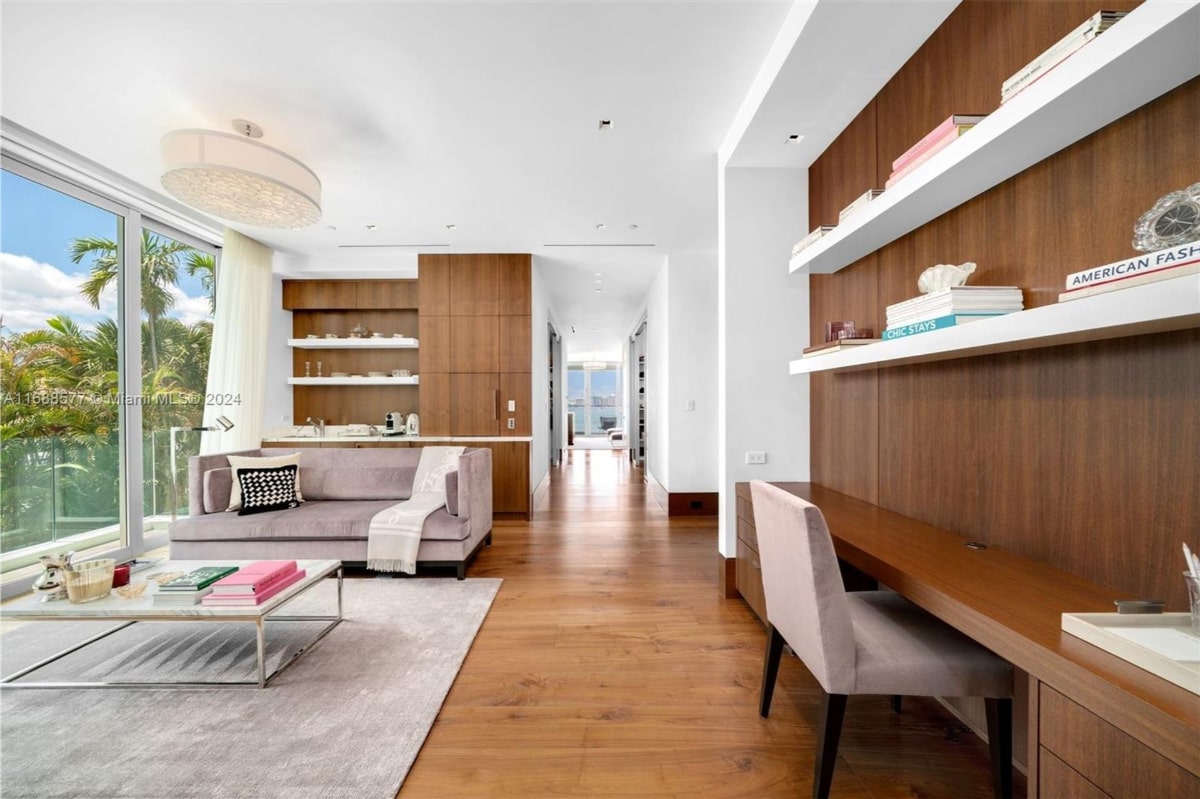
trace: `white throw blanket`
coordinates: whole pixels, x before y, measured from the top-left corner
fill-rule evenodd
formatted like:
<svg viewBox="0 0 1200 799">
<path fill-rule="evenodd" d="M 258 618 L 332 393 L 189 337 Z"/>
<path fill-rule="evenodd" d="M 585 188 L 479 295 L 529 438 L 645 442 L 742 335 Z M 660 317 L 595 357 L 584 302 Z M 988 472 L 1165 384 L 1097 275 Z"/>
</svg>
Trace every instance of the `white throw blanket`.
<svg viewBox="0 0 1200 799">
<path fill-rule="evenodd" d="M 422 527 L 427 517 L 446 504 L 445 478 L 448 472 L 456 470 L 465 447 L 423 447 L 414 479 L 411 497 L 376 514 L 370 523 L 368 537 L 367 568 L 378 571 L 415 574 Z"/>
</svg>

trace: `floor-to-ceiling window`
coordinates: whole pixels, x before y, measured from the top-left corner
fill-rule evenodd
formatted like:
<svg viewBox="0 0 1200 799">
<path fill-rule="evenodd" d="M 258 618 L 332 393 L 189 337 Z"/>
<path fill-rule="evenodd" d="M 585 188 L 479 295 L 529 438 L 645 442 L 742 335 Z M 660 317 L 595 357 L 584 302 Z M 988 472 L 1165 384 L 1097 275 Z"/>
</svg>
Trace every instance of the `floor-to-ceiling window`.
<svg viewBox="0 0 1200 799">
<path fill-rule="evenodd" d="M 609 429 L 621 426 L 624 415 L 622 368 L 620 363 L 597 361 L 568 364 L 568 411 L 574 418 L 575 435 L 605 435 Z"/>
<path fill-rule="evenodd" d="M 0 486 L 0 568 L 9 575 L 49 551 L 140 551 L 147 531 L 162 527 L 170 514 L 168 439 L 170 426 L 198 426 L 202 415 L 212 321 L 215 250 L 147 222 L 137 212 L 7 158 L 0 174 Z M 181 452 L 195 451 L 195 442 L 181 441 Z"/>
</svg>

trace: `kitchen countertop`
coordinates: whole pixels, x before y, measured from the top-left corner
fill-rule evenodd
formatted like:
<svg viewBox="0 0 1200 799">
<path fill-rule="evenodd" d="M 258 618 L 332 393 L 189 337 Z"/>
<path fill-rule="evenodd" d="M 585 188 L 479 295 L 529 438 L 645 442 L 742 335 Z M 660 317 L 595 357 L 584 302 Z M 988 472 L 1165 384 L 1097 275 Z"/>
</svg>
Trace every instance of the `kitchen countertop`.
<svg viewBox="0 0 1200 799">
<path fill-rule="evenodd" d="M 482 442 L 532 442 L 532 436 L 413 436 L 399 435 L 393 436 L 357 434 L 347 433 L 348 428 L 357 426 L 338 426 L 328 425 L 324 436 L 317 436 L 311 433 L 304 435 L 296 435 L 292 433 L 293 428 L 289 428 L 284 431 L 273 431 L 263 435 L 262 441 L 276 443 L 333 443 L 380 442 L 384 443 L 417 442 L 452 442 L 459 443 Z"/>
</svg>

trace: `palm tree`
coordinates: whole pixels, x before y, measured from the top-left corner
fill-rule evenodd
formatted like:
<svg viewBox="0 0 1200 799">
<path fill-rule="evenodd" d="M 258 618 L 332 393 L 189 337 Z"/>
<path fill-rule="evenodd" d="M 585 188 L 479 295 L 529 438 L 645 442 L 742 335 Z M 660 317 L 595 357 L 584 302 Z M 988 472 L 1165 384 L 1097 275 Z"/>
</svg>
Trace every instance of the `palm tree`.
<svg viewBox="0 0 1200 799">
<path fill-rule="evenodd" d="M 148 320 L 151 368 L 158 369 L 157 331 L 159 319 L 174 306 L 175 296 L 167 289 L 178 281 L 181 254 L 195 252 L 194 248 L 143 229 L 141 245 L 141 296 L 142 308 Z M 94 308 L 100 308 L 100 296 L 106 288 L 112 284 L 120 272 L 119 251 L 116 243 L 103 237 L 86 237 L 73 240 L 70 250 L 72 262 L 79 265 L 88 255 L 94 258 L 89 277 L 81 286 L 81 292 Z"/>
<path fill-rule="evenodd" d="M 208 295 L 210 311 L 215 314 L 215 281 L 216 261 L 214 256 L 202 251 L 193 249 L 188 254 L 185 268 L 189 276 L 199 275 L 201 286 Z"/>
</svg>

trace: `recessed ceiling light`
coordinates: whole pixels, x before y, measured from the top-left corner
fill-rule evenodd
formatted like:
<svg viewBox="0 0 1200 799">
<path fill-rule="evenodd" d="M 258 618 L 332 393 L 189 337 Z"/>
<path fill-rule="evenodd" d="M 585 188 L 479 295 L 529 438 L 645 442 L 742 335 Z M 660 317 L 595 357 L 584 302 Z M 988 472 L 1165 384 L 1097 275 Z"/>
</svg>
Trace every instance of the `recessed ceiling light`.
<svg viewBox="0 0 1200 799">
<path fill-rule="evenodd" d="M 596 279 L 594 282 L 598 284 L 602 284 L 602 280 L 600 279 Z"/>
<path fill-rule="evenodd" d="M 595 277 L 602 277 L 602 273 L 600 272 L 595 272 Z"/>
<path fill-rule="evenodd" d="M 331 231 L 336 231 L 337 227 L 333 225 L 329 225 L 328 224 L 327 229 Z"/>
<path fill-rule="evenodd" d="M 448 231 L 452 231 L 456 230 L 456 224 L 446 224 L 445 227 Z"/>
<path fill-rule="evenodd" d="M 598 293 L 602 292 L 604 290 L 601 288 L 597 287 L 596 289 L 595 287 L 595 292 Z"/>
<path fill-rule="evenodd" d="M 368 224 L 365 226 L 368 231 L 373 231 L 377 230 L 377 225 L 373 224 Z"/>
<path fill-rule="evenodd" d="M 630 224 L 628 228 L 632 231 L 636 231 L 639 227 L 639 225 L 635 224 Z"/>
<path fill-rule="evenodd" d="M 597 230 L 602 230 L 606 229 L 606 224 L 604 223 L 599 223 L 595 226 Z"/>
<path fill-rule="evenodd" d="M 598 126 L 600 130 L 608 130 L 612 128 L 612 121 L 609 119 L 600 119 L 599 122 L 599 126 Z"/>
<path fill-rule="evenodd" d="M 793 144 L 799 143 L 804 137 L 800 134 L 792 134 L 788 136 L 786 143 Z"/>
</svg>

